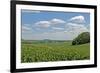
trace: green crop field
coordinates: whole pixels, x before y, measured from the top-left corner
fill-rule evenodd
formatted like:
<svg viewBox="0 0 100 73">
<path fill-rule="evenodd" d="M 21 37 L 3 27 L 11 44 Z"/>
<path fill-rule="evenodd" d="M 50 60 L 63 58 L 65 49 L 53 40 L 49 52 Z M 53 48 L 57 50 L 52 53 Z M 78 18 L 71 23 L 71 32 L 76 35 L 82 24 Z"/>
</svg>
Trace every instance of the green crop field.
<svg viewBox="0 0 100 73">
<path fill-rule="evenodd" d="M 21 61 L 22 63 L 33 62 L 41 62 L 56 61 L 64 61 L 79 60 L 85 60 L 90 58 L 90 45 L 89 43 L 80 45 L 71 45 L 71 41 L 52 41 L 54 40 L 50 41 L 38 41 L 34 40 L 32 41 L 22 41 L 21 44 Z"/>
</svg>

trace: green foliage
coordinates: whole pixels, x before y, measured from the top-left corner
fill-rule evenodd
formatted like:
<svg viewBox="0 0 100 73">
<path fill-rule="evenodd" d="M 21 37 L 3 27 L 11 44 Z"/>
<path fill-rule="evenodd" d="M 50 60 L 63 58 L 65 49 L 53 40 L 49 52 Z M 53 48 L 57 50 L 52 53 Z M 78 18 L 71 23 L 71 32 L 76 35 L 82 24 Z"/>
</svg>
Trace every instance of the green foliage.
<svg viewBox="0 0 100 73">
<path fill-rule="evenodd" d="M 80 60 L 89 59 L 90 57 L 90 48 L 89 44 L 90 45 L 89 43 L 81 45 L 72 46 L 71 43 L 71 41 L 64 41 L 60 42 L 62 41 L 58 42 L 56 40 L 56 44 L 55 42 L 49 42 L 45 43 L 45 42 L 40 43 L 39 41 L 34 41 L 30 43 L 26 43 L 22 42 L 21 51 L 21 61 L 22 63 L 33 62 L 41 62 L 56 61 L 64 61 L 69 60 L 67 61 L 72 60 Z"/>
<path fill-rule="evenodd" d="M 80 34 L 72 41 L 72 45 L 75 45 L 88 43 L 90 42 L 90 33 L 88 32 L 84 32 Z"/>
</svg>

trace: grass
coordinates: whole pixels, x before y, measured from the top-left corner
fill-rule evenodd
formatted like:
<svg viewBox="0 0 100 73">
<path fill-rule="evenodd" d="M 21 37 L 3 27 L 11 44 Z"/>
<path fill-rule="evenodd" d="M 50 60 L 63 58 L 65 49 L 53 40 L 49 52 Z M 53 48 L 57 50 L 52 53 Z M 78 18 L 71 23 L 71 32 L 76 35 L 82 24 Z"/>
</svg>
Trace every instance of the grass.
<svg viewBox="0 0 100 73">
<path fill-rule="evenodd" d="M 33 62 L 41 62 L 56 61 L 65 61 L 69 60 L 67 61 L 76 60 L 85 60 L 90 58 L 90 45 L 89 43 L 80 45 L 71 45 L 71 41 L 55 42 L 46 42 L 34 41 L 36 42 L 32 41 L 30 42 L 24 41 L 22 42 L 21 51 L 21 61 L 22 63 Z"/>
</svg>

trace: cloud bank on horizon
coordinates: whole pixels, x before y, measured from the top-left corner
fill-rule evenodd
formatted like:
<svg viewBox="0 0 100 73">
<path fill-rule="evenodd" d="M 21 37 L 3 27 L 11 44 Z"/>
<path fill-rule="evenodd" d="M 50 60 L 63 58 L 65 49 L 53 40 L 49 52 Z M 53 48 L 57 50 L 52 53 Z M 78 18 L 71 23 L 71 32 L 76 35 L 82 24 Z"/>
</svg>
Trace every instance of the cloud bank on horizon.
<svg viewBox="0 0 100 73">
<path fill-rule="evenodd" d="M 71 12 L 58 12 L 42 11 L 34 11 L 26 10 L 22 10 L 21 14 L 22 12 L 22 39 L 29 40 L 41 40 L 45 39 L 58 40 L 70 40 L 74 39 L 77 35 L 83 32 L 90 32 L 90 14 L 88 13 Z"/>
</svg>

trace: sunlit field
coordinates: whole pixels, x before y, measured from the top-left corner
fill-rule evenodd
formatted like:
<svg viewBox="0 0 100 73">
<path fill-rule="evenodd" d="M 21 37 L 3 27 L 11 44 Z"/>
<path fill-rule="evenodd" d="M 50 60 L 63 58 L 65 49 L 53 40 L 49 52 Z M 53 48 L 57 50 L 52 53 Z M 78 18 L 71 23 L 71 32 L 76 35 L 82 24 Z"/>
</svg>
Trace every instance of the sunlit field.
<svg viewBox="0 0 100 73">
<path fill-rule="evenodd" d="M 80 60 L 86 60 L 90 58 L 90 44 L 88 43 L 80 45 L 73 45 L 72 46 L 71 41 L 63 41 L 49 40 L 51 41 L 45 40 L 47 41 L 43 40 L 41 41 L 33 40 L 31 41 L 22 41 L 21 44 L 21 61 L 22 63 L 33 62 L 42 62 L 57 61 L 65 61 Z"/>
</svg>

